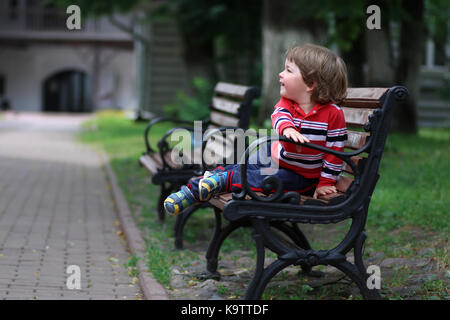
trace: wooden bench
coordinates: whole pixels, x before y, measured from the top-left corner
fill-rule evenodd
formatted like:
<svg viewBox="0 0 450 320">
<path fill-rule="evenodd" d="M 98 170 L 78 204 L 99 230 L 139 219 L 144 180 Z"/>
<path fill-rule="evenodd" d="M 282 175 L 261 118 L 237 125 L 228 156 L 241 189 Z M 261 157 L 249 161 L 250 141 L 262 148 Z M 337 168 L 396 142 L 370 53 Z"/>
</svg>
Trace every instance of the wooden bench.
<svg viewBox="0 0 450 320">
<path fill-rule="evenodd" d="M 252 87 L 229 83 L 219 82 L 215 87 L 210 106 L 210 116 L 197 124 L 201 124 L 201 132 L 195 132 L 194 124 L 190 121 L 165 117 L 159 117 L 150 121 L 145 130 L 144 134 L 146 151 L 142 155 L 139 160 L 140 165 L 146 169 L 152 178 L 152 183 L 161 186 L 158 204 L 158 216 L 160 221 L 164 221 L 165 213 L 163 205 L 164 200 L 173 192 L 178 190 L 189 181 L 191 177 L 203 174 L 204 170 L 222 164 L 233 152 L 234 142 L 228 140 L 227 149 L 223 149 L 224 154 L 220 153 L 216 147 L 220 142 L 213 139 L 203 142 L 203 134 L 213 129 L 222 130 L 226 128 L 240 128 L 244 130 L 248 129 L 253 101 L 260 95 L 260 90 L 256 87 Z M 201 141 L 194 141 L 191 153 L 175 150 L 171 147 L 167 140 L 175 131 L 183 128 L 191 132 L 194 137 L 198 133 Z M 173 128 L 166 133 L 157 144 L 159 150 L 157 152 L 150 144 L 148 138 L 153 127 L 159 123 L 168 121 L 181 126 Z M 192 207 L 182 214 L 178 215 L 175 224 L 175 244 L 177 248 L 182 248 L 182 235 L 185 223 L 193 212 L 199 208 L 208 204 L 203 203 Z M 175 162 L 172 157 L 174 151 L 179 154 L 182 159 L 181 163 Z M 203 157 L 204 153 L 213 157 Z M 193 161 L 200 158 L 200 161 Z"/>
<path fill-rule="evenodd" d="M 379 176 L 378 171 L 389 127 L 392 111 L 395 106 L 405 100 L 408 94 L 406 88 L 398 86 L 390 88 L 348 88 L 347 98 L 342 106 L 345 114 L 348 132 L 345 152 L 337 152 L 308 142 L 304 146 L 336 155 L 344 161 L 345 167 L 337 183 L 338 193 L 316 200 L 294 192 L 282 193 L 282 182 L 272 175 L 265 179 L 262 186 L 264 193 L 258 193 L 251 190 L 246 181 L 246 161 L 241 166 L 243 190 L 237 194 L 222 194 L 210 200 L 215 209 L 216 229 L 207 251 L 207 270 L 213 278 L 221 278 L 217 271 L 219 251 L 222 244 L 229 234 L 240 227 L 251 226 L 257 250 L 257 259 L 255 272 L 245 294 L 245 299 L 260 299 L 268 282 L 283 269 L 291 265 L 300 265 L 305 272 L 311 272 L 313 267 L 319 265 L 331 265 L 342 271 L 356 283 L 365 299 L 379 299 L 380 295 L 378 289 L 369 289 L 366 283 L 368 276 L 362 257 L 366 235 L 364 231 L 371 197 Z M 314 250 L 297 224 L 324 224 L 337 223 L 347 219 L 353 220 L 351 226 L 341 242 L 335 247 L 328 250 Z M 277 260 L 264 269 L 265 247 L 279 255 Z M 284 137 L 273 138 L 269 137 L 262 140 L 269 142 L 277 140 L 295 143 Z M 354 252 L 354 264 L 346 260 L 346 255 L 352 248 Z M 246 160 L 256 144 L 252 144 L 246 150 Z M 222 228 L 222 216 L 229 222 Z M 350 130 L 354 127 L 360 127 L 358 131 Z"/>
</svg>

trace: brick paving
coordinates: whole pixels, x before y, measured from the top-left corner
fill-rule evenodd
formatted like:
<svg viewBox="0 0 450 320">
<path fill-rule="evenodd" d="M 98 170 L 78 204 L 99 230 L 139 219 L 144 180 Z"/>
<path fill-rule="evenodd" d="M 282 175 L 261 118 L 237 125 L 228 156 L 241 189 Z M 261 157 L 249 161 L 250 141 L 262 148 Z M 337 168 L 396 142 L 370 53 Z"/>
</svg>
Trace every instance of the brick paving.
<svg viewBox="0 0 450 320">
<path fill-rule="evenodd" d="M 78 142 L 75 135 L 85 117 L 23 113 L 17 115 L 9 113 L 0 118 L 0 299 L 99 299 L 103 300 L 124 299 L 139 300 L 142 296 L 138 282 L 130 276 L 123 264 L 128 262 L 130 256 L 124 239 L 119 229 L 119 224 L 100 155 L 90 147 Z M 66 282 L 71 274 L 65 273 L 70 265 L 79 265 L 81 278 L 81 289 L 68 289 Z"/>
</svg>

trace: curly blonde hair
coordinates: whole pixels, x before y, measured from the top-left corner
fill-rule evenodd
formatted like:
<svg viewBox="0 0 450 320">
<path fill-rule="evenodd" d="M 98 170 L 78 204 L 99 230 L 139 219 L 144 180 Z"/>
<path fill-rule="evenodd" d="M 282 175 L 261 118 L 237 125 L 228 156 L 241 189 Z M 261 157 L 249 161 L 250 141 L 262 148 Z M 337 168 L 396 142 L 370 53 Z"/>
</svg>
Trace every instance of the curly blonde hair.
<svg viewBox="0 0 450 320">
<path fill-rule="evenodd" d="M 299 68 L 306 85 L 310 86 L 314 85 L 311 100 L 320 104 L 325 104 L 331 102 L 339 104 L 345 99 L 347 90 L 347 73 L 346 66 L 343 60 L 327 48 L 321 46 L 310 44 L 294 47 L 287 50 L 285 57 L 288 61 L 294 62 Z"/>
</svg>

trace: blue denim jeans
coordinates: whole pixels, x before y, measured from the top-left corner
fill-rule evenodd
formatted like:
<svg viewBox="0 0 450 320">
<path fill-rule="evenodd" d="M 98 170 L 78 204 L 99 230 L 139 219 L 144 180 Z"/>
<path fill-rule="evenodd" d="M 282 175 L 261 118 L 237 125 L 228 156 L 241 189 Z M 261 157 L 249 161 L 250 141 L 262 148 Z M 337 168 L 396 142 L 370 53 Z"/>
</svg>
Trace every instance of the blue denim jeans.
<svg viewBox="0 0 450 320">
<path fill-rule="evenodd" d="M 312 195 L 318 182 L 317 178 L 312 179 L 304 177 L 291 170 L 281 167 L 276 167 L 271 157 L 270 150 L 270 144 L 267 144 L 266 153 L 258 151 L 251 156 L 249 158 L 247 166 L 247 181 L 250 188 L 255 191 L 262 191 L 261 186 L 264 179 L 269 175 L 273 175 L 279 178 L 283 184 L 283 192 L 294 191 L 304 194 Z M 242 189 L 241 168 L 241 164 L 231 164 L 224 166 L 220 166 L 214 169 L 212 172 L 228 172 L 227 179 L 226 192 L 240 192 Z M 197 200 L 199 199 L 198 194 L 198 189 L 199 181 L 203 178 L 202 176 L 193 178 L 189 181 L 188 187 L 192 192 Z M 270 168 L 275 168 L 278 170 L 270 170 Z"/>
</svg>

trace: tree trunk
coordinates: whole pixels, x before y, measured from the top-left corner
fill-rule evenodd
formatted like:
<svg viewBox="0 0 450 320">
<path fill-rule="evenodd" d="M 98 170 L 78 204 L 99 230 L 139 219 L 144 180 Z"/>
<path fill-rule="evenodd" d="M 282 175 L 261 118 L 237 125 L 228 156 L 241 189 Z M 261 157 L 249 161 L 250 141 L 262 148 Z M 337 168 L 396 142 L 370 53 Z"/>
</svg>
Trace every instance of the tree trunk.
<svg viewBox="0 0 450 320">
<path fill-rule="evenodd" d="M 367 66 L 367 85 L 370 87 L 392 87 L 395 78 L 394 73 L 394 61 L 392 51 L 390 32 L 388 6 L 386 1 L 380 0 L 378 1 L 371 1 L 370 4 L 374 4 L 380 6 L 381 18 L 381 29 L 371 29 L 365 28 L 365 47 Z"/>
<path fill-rule="evenodd" d="M 365 55 L 365 40 L 364 31 L 362 31 L 358 37 L 354 42 L 351 49 L 349 51 L 341 53 L 342 58 L 346 64 L 348 77 L 348 87 L 364 87 L 365 85 L 364 71 Z"/>
<path fill-rule="evenodd" d="M 128 26 L 117 20 L 112 14 L 108 18 L 109 22 L 121 30 L 133 37 L 134 43 L 136 62 L 136 95 L 138 99 L 137 106 L 137 117 L 138 119 L 142 117 L 144 113 L 152 111 L 150 102 L 151 94 L 149 89 L 150 85 L 150 62 L 151 58 L 149 49 L 150 45 L 151 27 L 151 23 L 146 22 L 142 22 L 142 15 L 140 15 L 137 23 L 133 26 Z"/>
<path fill-rule="evenodd" d="M 280 98 L 279 91 L 280 88 L 278 75 L 284 67 L 284 54 L 289 47 L 300 45 L 307 43 L 312 43 L 322 45 L 326 39 L 327 22 L 323 21 L 319 21 L 309 18 L 293 19 L 292 14 L 294 2 L 293 0 L 280 1 L 276 0 L 264 0 L 263 5 L 263 48 L 262 52 L 263 72 L 263 88 L 262 101 L 257 120 L 259 126 L 262 126 L 266 120 L 270 120 L 270 116 L 274 106 Z"/>
<path fill-rule="evenodd" d="M 151 59 L 149 47 L 150 46 L 151 24 L 149 23 L 139 23 L 137 26 L 138 32 L 143 38 L 148 39 L 145 41 L 135 38 L 134 42 L 136 55 L 136 77 L 137 85 L 136 83 L 138 102 L 138 116 L 148 117 L 143 115 L 143 113 L 152 112 L 151 107 L 151 96 L 149 88 L 150 84 L 150 78 L 151 74 L 150 63 Z"/>
<path fill-rule="evenodd" d="M 412 133 L 417 132 L 417 106 L 420 90 L 420 68 L 422 63 L 423 49 L 425 38 L 424 13 L 424 2 L 423 1 L 402 1 L 402 6 L 409 17 L 401 23 L 400 45 L 399 52 L 399 60 L 396 75 L 397 75 L 396 82 L 403 85 L 409 90 L 409 98 L 407 102 L 397 108 L 394 112 L 392 124 L 392 130 L 403 132 Z"/>
</svg>

